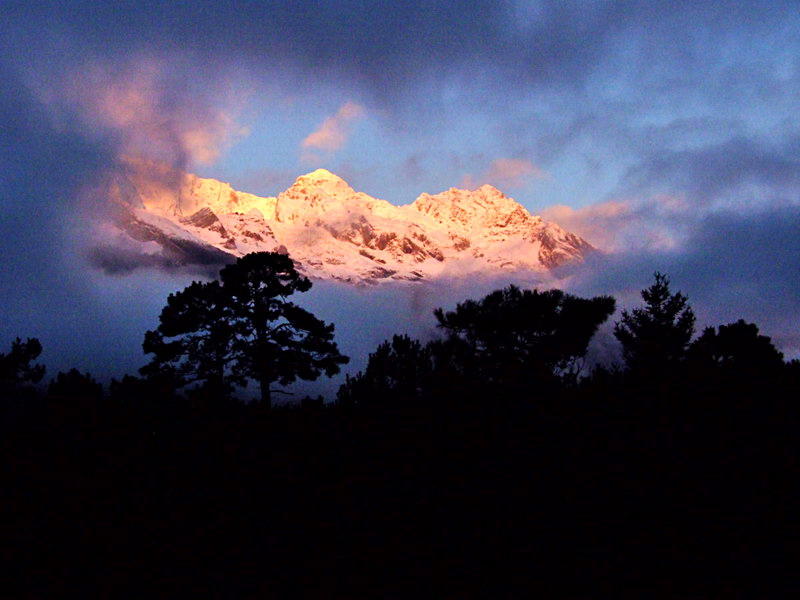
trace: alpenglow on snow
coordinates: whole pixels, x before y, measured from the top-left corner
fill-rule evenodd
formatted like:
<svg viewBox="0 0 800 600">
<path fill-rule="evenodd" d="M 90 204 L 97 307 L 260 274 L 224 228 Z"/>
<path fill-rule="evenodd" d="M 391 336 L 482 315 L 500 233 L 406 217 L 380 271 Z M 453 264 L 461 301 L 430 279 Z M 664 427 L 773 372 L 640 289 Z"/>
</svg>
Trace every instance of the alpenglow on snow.
<svg viewBox="0 0 800 600">
<path fill-rule="evenodd" d="M 563 265 L 582 261 L 595 250 L 586 240 L 530 213 L 523 206 L 488 184 L 473 191 L 452 188 L 436 195 L 422 194 L 410 204 L 397 206 L 352 189 L 345 180 L 322 168 L 297 178 L 293 185 L 276 197 L 262 197 L 234 190 L 229 184 L 181 172 L 156 163 L 130 161 L 126 175 L 118 177 L 110 191 L 115 210 L 115 243 L 134 248 L 142 263 L 163 266 L 205 265 L 212 267 L 254 251 L 276 251 L 290 254 L 300 271 L 313 279 L 331 279 L 359 285 L 393 281 L 424 281 L 440 277 L 530 273 L 543 274 Z M 100 246 L 96 255 L 104 260 Z"/>
</svg>

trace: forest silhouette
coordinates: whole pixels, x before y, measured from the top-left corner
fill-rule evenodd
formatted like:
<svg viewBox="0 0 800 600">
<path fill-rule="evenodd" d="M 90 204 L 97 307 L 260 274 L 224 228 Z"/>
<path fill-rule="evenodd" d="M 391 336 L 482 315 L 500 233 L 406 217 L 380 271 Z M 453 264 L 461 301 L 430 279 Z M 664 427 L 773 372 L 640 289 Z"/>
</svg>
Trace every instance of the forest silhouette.
<svg viewBox="0 0 800 600">
<path fill-rule="evenodd" d="M 8 597 L 194 595 L 221 597 L 519 597 L 530 589 L 551 596 L 637 595 L 650 597 L 763 595 L 767 589 L 795 590 L 797 520 L 800 363 L 786 360 L 755 324 L 739 321 L 697 332 L 688 297 L 671 290 L 669 278 L 657 272 L 639 307 L 622 313 L 613 330 L 622 347 L 622 364 L 589 368 L 584 361 L 591 338 L 616 309 L 612 297 L 579 298 L 554 289 L 542 292 L 509 287 L 434 313 L 441 335 L 426 343 L 400 334 L 378 346 L 362 371 L 348 378 L 332 401 L 310 399 L 272 407 L 270 392 L 251 402 L 236 398 L 235 389 L 246 379 L 267 385 L 335 373 L 346 360 L 333 343 L 333 328 L 286 300 L 289 294 L 310 288 L 285 256 L 265 254 L 241 258 L 218 283 L 196 284 L 170 297 L 158 331 L 146 333 L 144 348 L 153 357 L 138 376 L 128 375 L 104 388 L 88 373 L 60 372 L 45 386 L 39 341 L 16 339 L 0 358 L 0 408 L 2 432 L 3 578 Z"/>
</svg>

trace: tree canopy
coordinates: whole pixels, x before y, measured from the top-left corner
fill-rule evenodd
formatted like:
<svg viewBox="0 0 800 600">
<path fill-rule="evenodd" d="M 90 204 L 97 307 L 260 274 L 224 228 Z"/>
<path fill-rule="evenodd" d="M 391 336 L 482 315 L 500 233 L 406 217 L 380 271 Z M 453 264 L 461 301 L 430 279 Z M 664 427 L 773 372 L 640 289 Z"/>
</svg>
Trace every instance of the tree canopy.
<svg viewBox="0 0 800 600">
<path fill-rule="evenodd" d="M 477 377 L 488 384 L 545 382 L 553 379 L 575 376 L 579 360 L 586 355 L 589 342 L 599 327 L 615 310 L 615 299 L 609 296 L 600 296 L 588 299 L 577 297 L 556 289 L 541 292 L 537 290 L 524 290 L 512 285 L 506 288 L 492 292 L 481 300 L 468 300 L 457 305 L 455 310 L 446 312 L 441 307 L 434 312 L 439 327 L 446 332 L 447 338 L 440 348 L 454 360 L 457 369 L 471 377 Z"/>
<path fill-rule="evenodd" d="M 589 342 L 599 327 L 614 311 L 615 300 L 607 296 L 584 299 L 556 290 L 523 290 L 513 285 L 493 292 L 479 300 L 466 300 L 450 312 L 440 308 L 433 312 L 440 328 L 445 332 L 444 338 L 423 344 L 406 336 L 396 336 L 380 345 L 370 356 L 366 369 L 346 381 L 339 391 L 339 400 L 346 403 L 371 403 L 403 398 L 441 398 L 465 395 L 471 397 L 497 392 L 526 396 L 548 385 L 574 381 L 578 373 L 580 359 L 585 356 Z"/>
<path fill-rule="evenodd" d="M 297 272 L 291 259 L 280 253 L 259 252 L 246 255 L 221 270 L 219 281 L 193 283 L 181 292 L 170 295 L 160 317 L 160 327 L 145 334 L 144 350 L 155 357 L 141 372 L 146 376 L 171 378 L 179 387 L 199 382 L 204 389 L 215 395 L 226 397 L 236 386 L 245 386 L 251 379 L 260 385 L 262 403 L 271 404 L 272 384 L 288 385 L 298 379 L 313 380 L 323 374 L 335 375 L 349 359 L 340 354 L 333 338 L 335 328 L 287 299 L 293 294 L 310 290 L 311 282 Z"/>
<path fill-rule="evenodd" d="M 703 332 L 692 344 L 689 350 L 689 355 L 694 367 L 707 371 L 714 371 L 730 379 L 738 380 L 744 378 L 755 379 L 761 376 L 773 374 L 784 367 L 784 356 L 773 344 L 770 337 L 760 334 L 757 325 L 740 320 L 734 323 L 705 328 Z"/>
<path fill-rule="evenodd" d="M 667 374 L 686 356 L 686 352 L 694 333 L 695 316 L 688 302 L 687 297 L 680 293 L 672 293 L 670 289 L 670 279 L 665 275 L 656 271 L 654 275 L 655 283 L 640 292 L 645 305 L 631 311 L 623 310 L 621 320 L 615 324 L 614 335 L 621 342 L 625 365 L 630 372 L 643 375 Z"/>
<path fill-rule="evenodd" d="M 349 404 L 359 402 L 384 403 L 400 399 L 411 400 L 425 395 L 429 392 L 433 375 L 433 365 L 430 345 L 424 345 L 419 341 L 411 338 L 407 335 L 394 335 L 391 341 L 384 341 L 369 357 L 366 369 L 354 377 L 347 377 L 346 382 L 340 387 L 337 397 L 340 403 Z"/>
<path fill-rule="evenodd" d="M 29 385 L 37 383 L 44 377 L 45 369 L 43 365 L 31 364 L 38 358 L 42 351 L 41 343 L 35 338 L 28 338 L 25 342 L 16 337 L 8 354 L 0 353 L 0 393 L 7 394 L 16 394 Z"/>
<path fill-rule="evenodd" d="M 82 373 L 73 367 L 67 372 L 59 372 L 56 377 L 49 383 L 47 395 L 51 398 L 62 400 L 70 400 L 79 399 L 96 401 L 102 399 L 103 395 L 103 387 L 88 373 Z"/>
</svg>

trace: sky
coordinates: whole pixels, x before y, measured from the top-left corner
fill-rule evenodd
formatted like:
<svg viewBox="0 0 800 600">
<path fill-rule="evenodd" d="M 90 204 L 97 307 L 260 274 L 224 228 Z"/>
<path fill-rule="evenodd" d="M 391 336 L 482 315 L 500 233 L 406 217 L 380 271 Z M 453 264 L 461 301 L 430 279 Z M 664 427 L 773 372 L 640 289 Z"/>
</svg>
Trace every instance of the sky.
<svg viewBox="0 0 800 600">
<path fill-rule="evenodd" d="M 94 223 L 108 217 L 103 185 L 127 155 L 156 159 L 259 195 L 276 195 L 302 174 L 323 166 L 346 179 L 355 189 L 400 205 L 411 202 L 420 194 L 491 183 L 533 212 L 585 237 L 605 253 L 562 282 L 573 294 L 614 294 L 623 306 L 633 306 L 656 270 L 668 273 L 675 288 L 687 294 L 703 326 L 744 318 L 758 324 L 789 357 L 800 354 L 800 2 L 680 1 L 485 2 L 480 0 L 408 3 L 355 0 L 331 2 L 109 2 L 6 0 L 0 9 L 0 353 L 18 336 L 40 338 L 50 373 L 73 366 L 103 375 L 132 372 L 147 360 L 140 350 L 143 330 L 154 327 L 167 294 L 186 286 L 193 274 L 138 271 L 125 277 L 95 272 L 83 253 Z M 314 288 L 307 302 L 325 319 L 335 322 L 344 348 L 362 365 L 365 353 L 393 331 L 431 332 L 431 308 L 488 291 L 453 282 L 424 291 L 383 290 L 372 295 L 327 284 Z"/>
</svg>

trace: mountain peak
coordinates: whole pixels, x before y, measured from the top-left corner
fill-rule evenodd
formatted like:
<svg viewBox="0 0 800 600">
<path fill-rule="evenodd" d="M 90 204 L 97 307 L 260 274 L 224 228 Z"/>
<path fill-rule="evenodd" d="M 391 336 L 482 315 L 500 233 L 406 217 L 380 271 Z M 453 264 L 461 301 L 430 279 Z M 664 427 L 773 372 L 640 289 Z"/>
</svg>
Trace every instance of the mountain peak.
<svg viewBox="0 0 800 600">
<path fill-rule="evenodd" d="M 511 223 L 523 224 L 534 219 L 523 206 L 491 185 L 486 184 L 473 191 L 453 188 L 435 195 L 423 194 L 414 201 L 413 205 L 417 210 L 430 216 L 442 223 L 453 223 L 465 228 L 479 227 L 483 229 L 495 226 L 504 227 Z"/>
<path fill-rule="evenodd" d="M 487 183 L 479 187 L 476 191 L 480 191 L 487 195 L 496 195 L 505 196 L 499 189 L 492 185 Z"/>
<path fill-rule="evenodd" d="M 252 251 L 287 249 L 303 273 L 312 278 L 334 279 L 357 284 L 373 284 L 383 280 L 416 281 L 438 277 L 507 272 L 540 274 L 563 263 L 581 261 L 593 248 L 581 238 L 531 215 L 524 207 L 490 184 L 471 190 L 452 188 L 435 195 L 423 194 L 410 205 L 397 207 L 354 190 L 341 178 L 322 167 L 297 178 L 293 185 L 275 198 L 262 198 L 234 190 L 230 185 L 179 172 L 179 189 L 150 182 L 149 178 L 159 180 L 160 172 L 123 181 L 112 192 L 129 209 L 119 225 L 133 240 L 161 245 L 165 256 L 205 264 L 207 253 L 240 256 Z"/>
<path fill-rule="evenodd" d="M 347 182 L 330 171 L 321 168 L 304 175 L 298 177 L 292 186 L 278 196 L 276 207 L 276 220 L 284 222 L 310 222 L 320 217 L 323 213 L 340 211 L 345 210 L 351 204 L 356 193 Z"/>
<path fill-rule="evenodd" d="M 295 194 L 306 195 L 312 193 L 317 190 L 328 196 L 343 198 L 351 196 L 356 193 L 345 180 L 324 168 L 320 168 L 297 178 L 287 192 L 292 192 Z"/>
<path fill-rule="evenodd" d="M 347 182 L 337 175 L 326 169 L 323 168 L 319 168 L 297 178 L 296 183 L 301 181 L 305 182 L 324 183 L 322 182 L 338 183 L 343 183 L 347 185 Z"/>
</svg>

